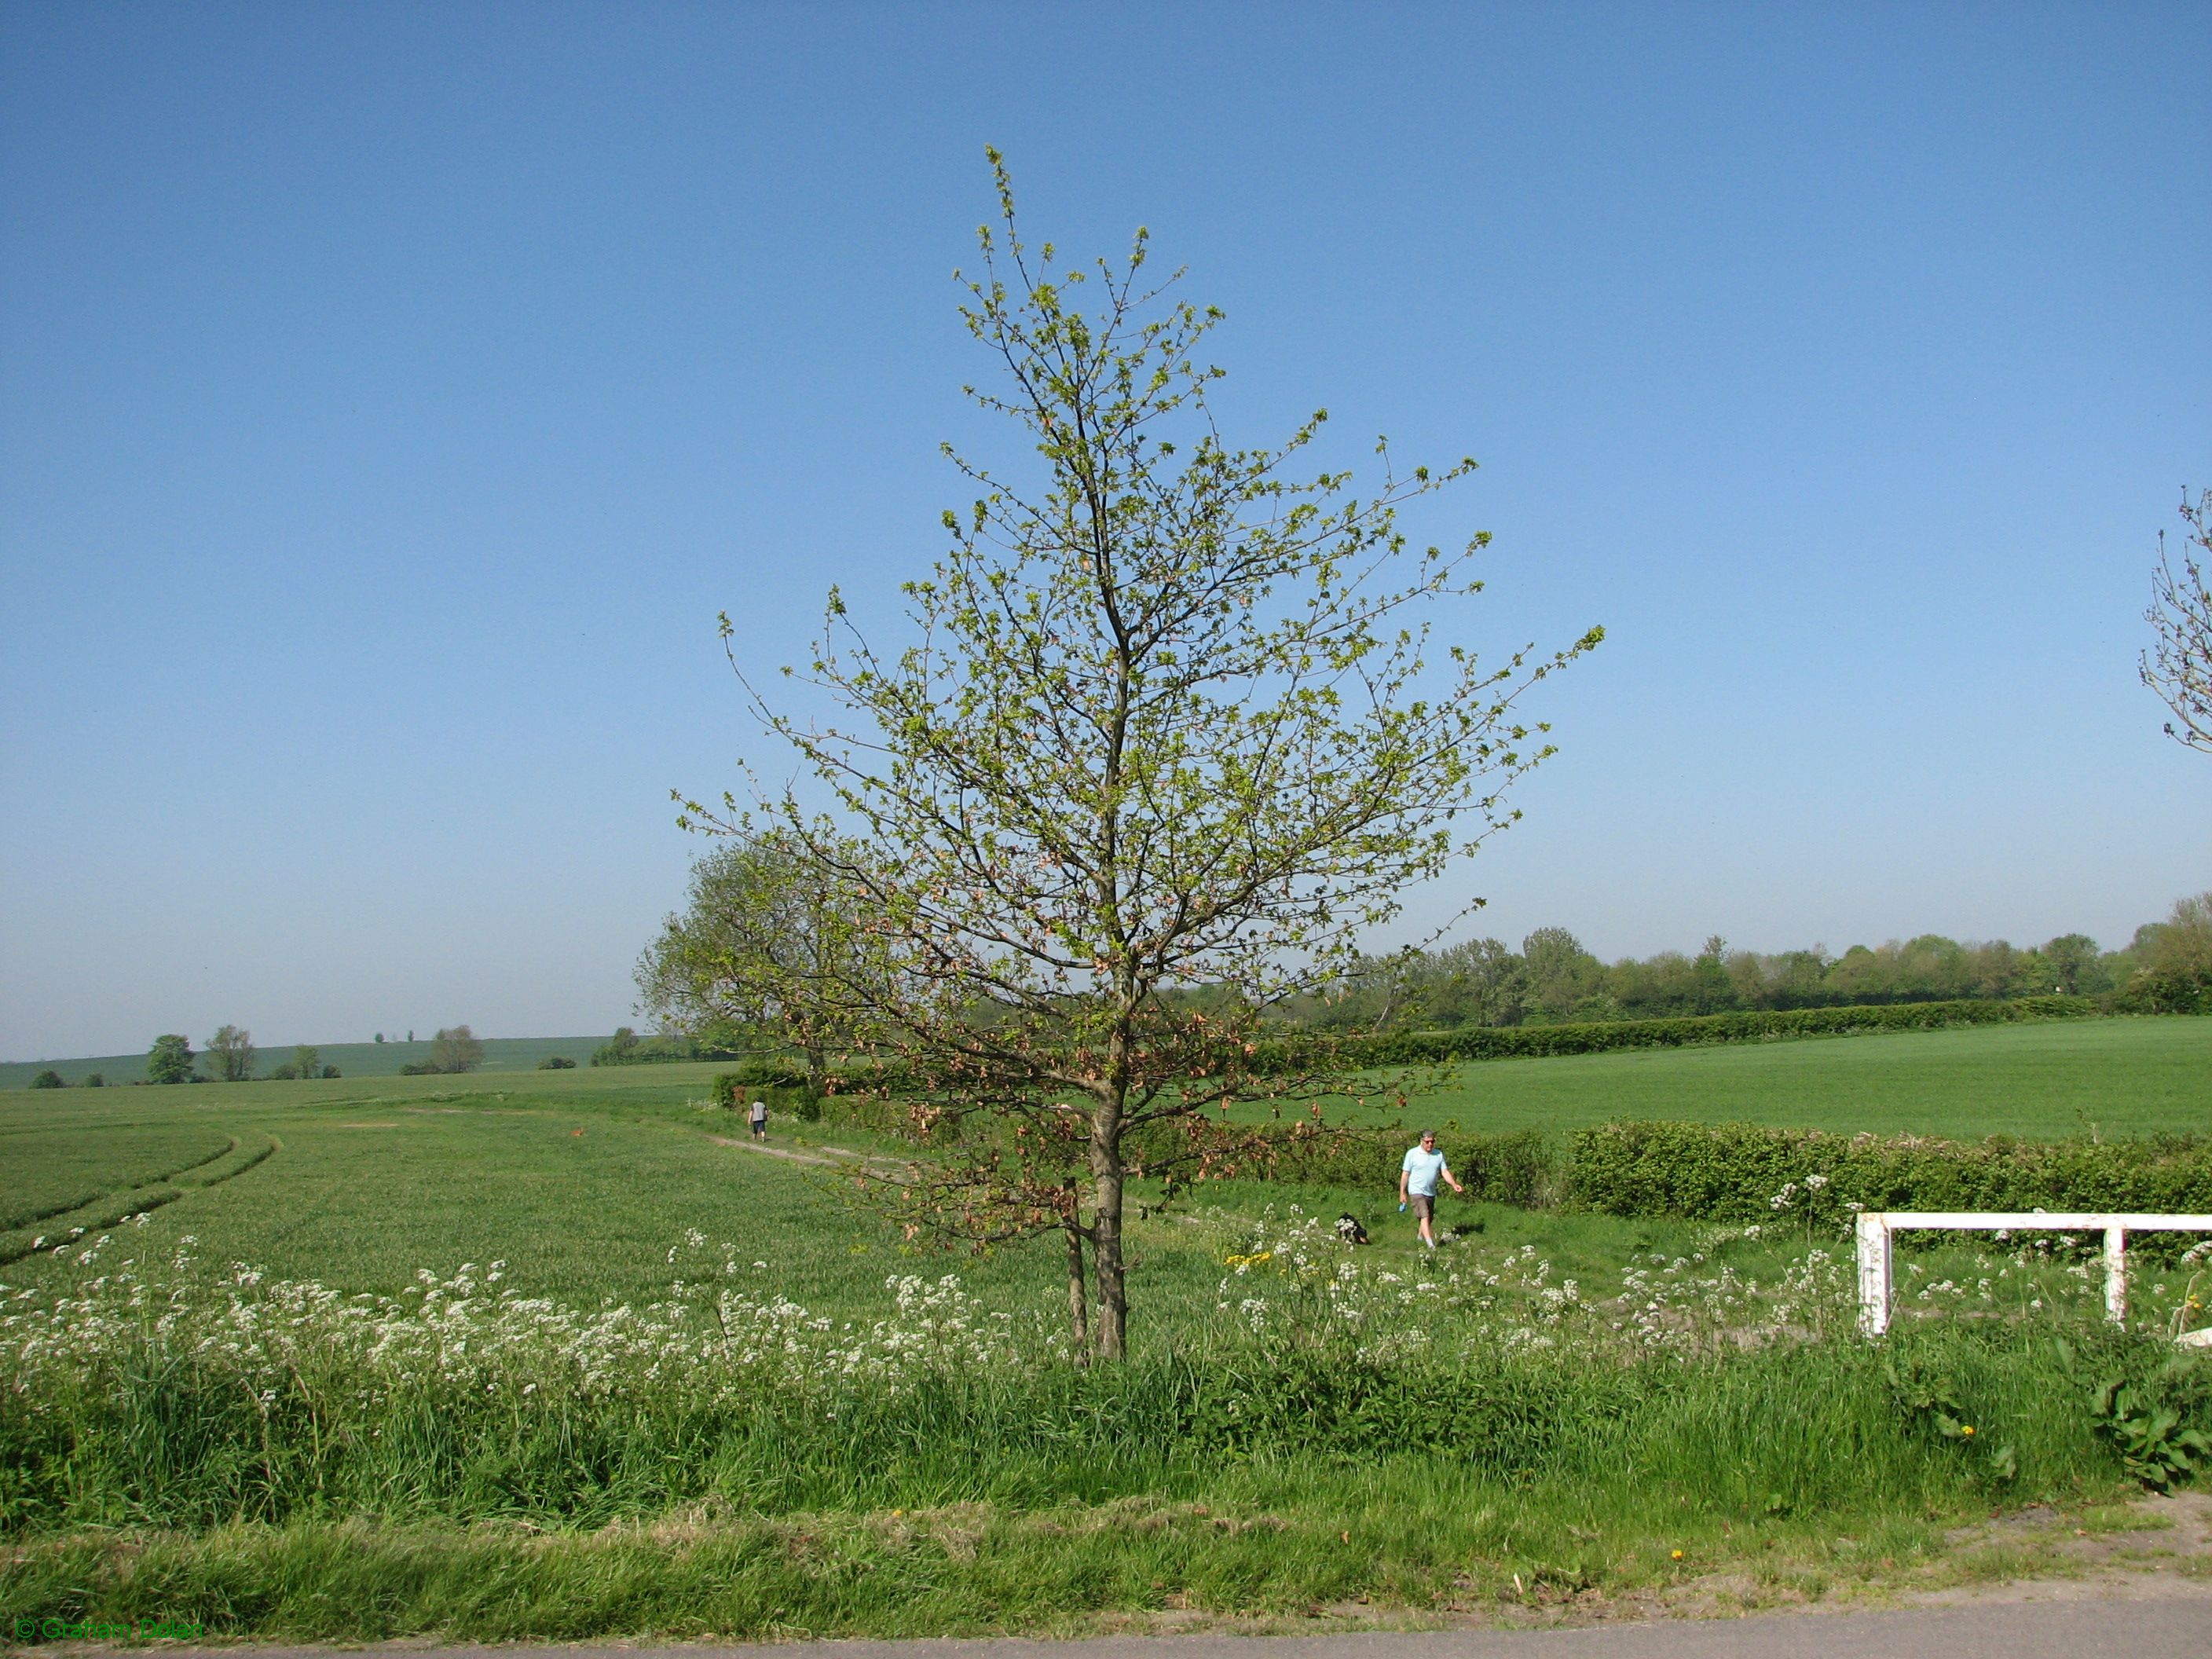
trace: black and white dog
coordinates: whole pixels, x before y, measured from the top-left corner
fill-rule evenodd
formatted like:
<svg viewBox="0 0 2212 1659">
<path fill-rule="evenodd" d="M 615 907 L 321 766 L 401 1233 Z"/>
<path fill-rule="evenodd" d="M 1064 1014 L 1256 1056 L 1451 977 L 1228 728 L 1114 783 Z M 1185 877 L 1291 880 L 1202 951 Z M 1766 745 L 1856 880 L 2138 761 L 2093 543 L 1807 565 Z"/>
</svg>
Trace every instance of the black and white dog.
<svg viewBox="0 0 2212 1659">
<path fill-rule="evenodd" d="M 1340 1215 L 1334 1224 L 1334 1230 L 1340 1239 L 1348 1244 L 1364 1245 L 1370 1243 L 1368 1233 L 1358 1219 L 1347 1212 Z"/>
</svg>

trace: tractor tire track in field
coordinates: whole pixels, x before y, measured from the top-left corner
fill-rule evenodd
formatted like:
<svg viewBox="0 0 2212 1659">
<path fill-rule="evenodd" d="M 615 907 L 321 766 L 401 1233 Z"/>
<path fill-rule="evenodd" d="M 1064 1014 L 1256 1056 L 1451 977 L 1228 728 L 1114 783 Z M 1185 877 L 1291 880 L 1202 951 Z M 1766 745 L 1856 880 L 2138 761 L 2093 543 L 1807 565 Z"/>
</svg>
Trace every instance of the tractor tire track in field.
<svg viewBox="0 0 2212 1659">
<path fill-rule="evenodd" d="M 36 1226 L 39 1223 L 71 1213 L 111 1196 L 118 1189 L 112 1187 L 100 1187 L 81 1192 L 67 1200 L 10 1218 L 0 1231 L 10 1231 Z M 229 1156 L 239 1146 L 236 1136 L 226 1136 L 225 1144 L 218 1149 L 133 1182 L 125 1191 L 135 1191 L 167 1183 L 181 1176 Z"/>
<path fill-rule="evenodd" d="M 136 1218 L 226 1182 L 260 1165 L 282 1148 L 282 1142 L 273 1135 L 234 1164 L 216 1169 L 203 1180 L 178 1183 L 178 1177 L 218 1165 L 238 1152 L 240 1140 L 234 1135 L 222 1152 L 185 1165 L 154 1182 L 143 1183 L 88 1218 L 74 1219 L 101 1199 L 88 1200 L 72 1210 L 40 1218 L 70 1224 L 58 1243 L 50 1235 L 0 1240 L 0 1266 L 10 1265 L 50 1246 L 57 1249 L 93 1233 L 113 1228 Z"/>
</svg>

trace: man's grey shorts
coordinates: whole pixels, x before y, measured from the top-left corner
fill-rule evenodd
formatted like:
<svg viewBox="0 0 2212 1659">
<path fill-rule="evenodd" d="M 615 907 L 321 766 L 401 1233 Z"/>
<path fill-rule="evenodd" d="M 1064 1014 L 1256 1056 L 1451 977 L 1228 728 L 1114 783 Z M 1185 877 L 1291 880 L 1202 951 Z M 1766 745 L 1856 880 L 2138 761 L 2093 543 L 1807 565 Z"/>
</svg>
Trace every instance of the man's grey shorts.
<svg viewBox="0 0 2212 1659">
<path fill-rule="evenodd" d="M 1417 1220 L 1428 1220 L 1433 1218 L 1435 1194 L 1409 1194 L 1409 1200 Z"/>
</svg>

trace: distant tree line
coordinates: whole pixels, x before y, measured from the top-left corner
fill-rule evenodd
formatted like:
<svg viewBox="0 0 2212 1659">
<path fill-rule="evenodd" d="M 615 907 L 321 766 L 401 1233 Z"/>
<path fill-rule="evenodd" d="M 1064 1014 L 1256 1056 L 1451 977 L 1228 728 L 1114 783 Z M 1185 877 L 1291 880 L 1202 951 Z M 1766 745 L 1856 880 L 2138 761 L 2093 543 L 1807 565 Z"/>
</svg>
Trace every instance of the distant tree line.
<svg viewBox="0 0 2212 1659">
<path fill-rule="evenodd" d="M 1735 949 L 1711 936 L 1693 956 L 1676 950 L 1605 963 L 1565 927 L 1538 928 L 1516 950 L 1493 937 L 1360 960 L 1329 987 L 1255 1013 L 1261 1026 L 1375 1032 L 1575 1024 L 1758 1012 L 2116 994 L 2133 1011 L 2212 1012 L 2212 891 L 2178 901 L 2165 921 L 2140 926 L 2124 947 L 2110 951 L 2079 932 L 2022 948 L 2003 939 L 1965 943 L 1934 933 L 1834 953 L 1821 945 L 1775 954 Z M 823 941 L 837 908 L 823 892 L 792 894 L 809 879 L 775 837 L 718 848 L 696 866 L 686 910 L 671 916 L 637 964 L 641 1009 L 660 1018 L 662 1033 L 647 1037 L 625 1026 L 590 1057 L 594 1066 L 805 1052 L 811 1089 L 820 1093 L 830 1042 L 840 1054 L 860 1047 L 847 1031 L 814 1029 L 802 1042 L 776 1003 L 757 988 L 781 963 L 838 957 L 847 946 Z M 1162 1000 L 1189 1011 L 1228 1012 L 1232 998 L 1217 987 L 1162 990 Z M 989 1026 L 994 1011 L 979 1004 L 963 1016 L 973 1029 Z"/>
<path fill-rule="evenodd" d="M 1680 1017 L 1732 1012 L 2131 992 L 2151 1006 L 2195 1008 L 2212 992 L 2212 891 L 2177 902 L 2166 920 L 2139 927 L 2126 947 L 2107 952 L 2084 933 L 2069 933 L 2024 949 L 2004 940 L 1962 942 L 1934 933 L 1832 953 L 1821 946 L 1771 954 L 1732 948 L 1719 936 L 1709 937 L 1694 956 L 1674 950 L 1606 963 L 1565 927 L 1545 927 L 1528 934 L 1517 951 L 1494 938 L 1366 960 L 1330 990 L 1285 1007 L 1286 1019 L 1316 1028 L 1401 1029 L 1560 1024 Z"/>
</svg>

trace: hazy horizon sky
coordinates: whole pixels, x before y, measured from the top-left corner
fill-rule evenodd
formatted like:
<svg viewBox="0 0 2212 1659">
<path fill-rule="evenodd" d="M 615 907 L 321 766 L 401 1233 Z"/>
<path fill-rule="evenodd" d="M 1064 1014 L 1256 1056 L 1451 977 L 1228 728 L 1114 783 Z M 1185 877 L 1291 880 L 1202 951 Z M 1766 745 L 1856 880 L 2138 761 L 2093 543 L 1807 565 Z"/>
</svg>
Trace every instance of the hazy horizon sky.
<svg viewBox="0 0 2212 1659">
<path fill-rule="evenodd" d="M 1516 795 L 1527 819 L 1415 905 L 1407 925 L 1485 895 L 1468 935 L 1566 926 L 1608 959 L 1724 937 L 1765 951 L 1938 933 L 2028 944 L 2079 929 L 2112 946 L 2212 879 L 2212 760 L 2172 744 L 2136 672 L 2157 534 L 2212 477 L 2212 9 L 2203 6 L 1826 6 L 204 5 L 75 4 L 0 9 L 0 1060 L 143 1051 L 155 1033 L 247 1025 L 265 1048 L 468 1021 L 482 1035 L 572 1034 L 634 1021 L 629 971 L 697 853 L 667 795 L 734 787 L 739 757 L 781 769 L 750 726 L 714 634 L 725 608 L 749 664 L 794 661 L 836 581 L 881 639 L 896 636 L 896 584 L 927 570 L 960 484 L 936 449 L 949 436 L 1003 464 L 1021 457 L 959 397 L 989 367 L 959 325 L 951 276 L 993 206 L 983 146 L 1007 152 L 1029 230 L 1075 256 L 1122 251 L 1134 226 L 1228 321 L 1212 338 L 1228 437 L 1262 444 L 1327 405 L 1329 462 L 1360 465 L 1378 431 L 1406 462 L 1477 457 L 1482 471 L 1415 526 L 1431 538 L 1492 531 L 1487 592 L 1455 614 L 1451 635 L 1487 652 L 1610 635 L 1535 702 L 1561 750 Z"/>
</svg>

